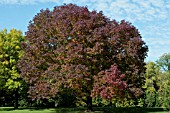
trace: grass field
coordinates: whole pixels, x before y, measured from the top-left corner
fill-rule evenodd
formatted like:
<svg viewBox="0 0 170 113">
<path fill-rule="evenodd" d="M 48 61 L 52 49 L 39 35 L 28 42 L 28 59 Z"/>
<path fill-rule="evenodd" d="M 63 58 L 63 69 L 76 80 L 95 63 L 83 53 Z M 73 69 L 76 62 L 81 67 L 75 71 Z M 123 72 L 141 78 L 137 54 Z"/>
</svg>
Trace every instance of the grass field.
<svg viewBox="0 0 170 113">
<path fill-rule="evenodd" d="M 87 113 L 85 109 L 86 108 L 52 108 L 48 109 L 38 108 L 40 109 L 36 108 L 20 108 L 16 110 L 12 109 L 14 108 L 8 107 L 0 107 L 0 113 Z M 161 108 L 134 108 L 136 107 L 130 108 L 118 108 L 104 107 L 106 108 L 100 107 L 101 108 L 97 107 L 99 108 L 94 108 L 94 112 L 87 112 L 90 113 L 168 113 L 168 111 L 166 111 Z"/>
</svg>

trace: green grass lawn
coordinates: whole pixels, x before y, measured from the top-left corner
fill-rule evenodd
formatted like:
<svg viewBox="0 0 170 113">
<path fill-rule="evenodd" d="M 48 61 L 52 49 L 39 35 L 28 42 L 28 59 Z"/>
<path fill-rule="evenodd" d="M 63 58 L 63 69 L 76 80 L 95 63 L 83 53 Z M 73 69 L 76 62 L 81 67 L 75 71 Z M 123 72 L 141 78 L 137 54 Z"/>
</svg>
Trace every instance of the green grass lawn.
<svg viewBox="0 0 170 113">
<path fill-rule="evenodd" d="M 38 108 L 40 109 L 36 108 L 20 108 L 16 110 L 12 109 L 14 108 L 8 107 L 0 107 L 0 113 L 87 113 L 85 108 L 52 108 L 48 109 Z M 127 108 L 121 108 L 105 107 L 106 108 L 102 107 L 96 107 L 98 108 L 94 108 L 94 112 L 87 112 L 90 113 L 168 113 L 168 111 L 166 111 L 161 108 L 139 108 L 135 107 Z"/>
</svg>

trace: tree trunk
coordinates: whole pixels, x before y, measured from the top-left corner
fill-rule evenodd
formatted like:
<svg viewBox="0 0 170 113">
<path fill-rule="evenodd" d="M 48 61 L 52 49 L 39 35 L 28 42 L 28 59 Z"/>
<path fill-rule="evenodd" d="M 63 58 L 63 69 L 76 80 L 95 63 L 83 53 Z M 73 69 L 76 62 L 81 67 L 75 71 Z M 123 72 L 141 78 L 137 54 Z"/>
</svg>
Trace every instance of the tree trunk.
<svg viewBox="0 0 170 113">
<path fill-rule="evenodd" d="M 18 95 L 19 88 L 17 88 L 14 93 L 15 93 L 15 98 L 14 96 L 15 100 L 14 107 L 16 109 L 18 109 L 18 103 L 19 93 Z"/>
<path fill-rule="evenodd" d="M 87 101 L 86 102 L 87 106 L 87 110 L 90 111 L 92 111 L 92 97 L 91 96 L 87 96 Z"/>
<path fill-rule="evenodd" d="M 3 94 L 2 99 L 2 106 L 5 107 L 6 101 L 5 102 L 6 98 L 5 93 L 6 95 L 6 93 L 4 89 L 2 89 L 2 96 Z"/>
</svg>

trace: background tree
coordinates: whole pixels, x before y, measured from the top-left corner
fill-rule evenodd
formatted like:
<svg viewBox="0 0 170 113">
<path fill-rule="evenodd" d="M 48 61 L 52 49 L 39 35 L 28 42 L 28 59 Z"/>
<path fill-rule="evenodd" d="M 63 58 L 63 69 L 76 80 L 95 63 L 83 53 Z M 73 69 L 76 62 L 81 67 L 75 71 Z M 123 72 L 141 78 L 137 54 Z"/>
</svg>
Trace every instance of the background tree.
<svg viewBox="0 0 170 113">
<path fill-rule="evenodd" d="M 170 108 L 170 54 L 168 53 L 163 54 L 156 62 L 157 62 L 157 63 L 160 67 L 162 71 L 162 73 L 159 79 L 158 83 L 160 87 L 159 91 L 158 92 L 159 96 L 159 100 L 161 107 Z"/>
<path fill-rule="evenodd" d="M 166 53 L 164 54 L 156 61 L 159 66 L 165 71 L 170 71 L 170 53 Z"/>
<path fill-rule="evenodd" d="M 4 91 L 6 89 L 7 89 L 14 92 L 15 96 L 15 108 L 18 108 L 18 92 L 21 85 L 21 79 L 19 73 L 19 71 L 16 65 L 18 61 L 22 55 L 23 52 L 20 46 L 20 42 L 24 41 L 24 37 L 22 36 L 22 32 L 15 29 L 10 30 L 10 32 L 6 32 L 8 31 L 5 29 L 0 32 L 0 81 L 1 87 L 0 89 Z"/>
<path fill-rule="evenodd" d="M 145 92 L 145 102 L 148 108 L 149 107 L 161 107 L 156 105 L 159 105 L 158 98 L 158 92 L 160 84 L 159 85 L 159 80 L 161 75 L 161 71 L 159 66 L 156 63 L 152 62 L 148 62 L 146 66 L 147 70 L 146 68 L 145 84 L 144 88 L 146 89 Z"/>
<path fill-rule="evenodd" d="M 165 72 L 163 73 L 162 73 L 159 79 L 160 79 L 158 83 L 160 88 L 159 87 L 158 94 L 158 98 L 159 106 L 164 108 L 169 109 L 170 107 L 170 81 L 169 83 L 170 77 L 169 79 L 170 74 L 166 72 Z"/>
<path fill-rule="evenodd" d="M 72 4 L 56 7 L 51 11 L 49 9 L 43 10 L 37 14 L 29 25 L 26 35 L 27 42 L 22 44 L 25 50 L 25 54 L 20 61 L 19 66 L 21 70 L 21 74 L 24 79 L 30 84 L 30 88 L 29 92 L 32 98 L 35 99 L 55 97 L 56 93 L 62 91 L 63 88 L 69 88 L 76 91 L 76 97 L 84 97 L 82 98 L 85 102 L 90 110 L 92 107 L 92 91 L 99 90 L 94 87 L 97 81 L 97 79 L 101 72 L 107 72 L 101 75 L 101 79 L 107 79 L 107 76 L 112 78 L 111 74 L 116 75 L 112 82 L 118 81 L 116 83 L 101 82 L 101 86 L 104 85 L 112 89 L 111 92 L 106 93 L 107 96 L 109 93 L 117 92 L 113 89 L 117 86 L 122 86 L 120 87 L 125 88 L 125 81 L 128 85 L 129 83 L 128 88 L 133 88 L 135 93 L 135 89 L 141 88 L 144 82 L 144 76 L 145 66 L 144 60 L 147 54 L 146 53 L 148 49 L 141 37 L 138 31 L 134 26 L 129 23 L 124 21 L 118 22 L 110 19 L 104 16 L 102 12 L 96 13 L 98 12 L 94 11 L 90 12 L 86 7 L 81 7 Z M 125 78 L 122 79 L 115 79 L 120 77 L 121 78 L 121 74 L 125 74 Z M 113 64 L 118 68 L 110 68 Z M 113 93 L 117 96 L 120 96 L 119 93 Z M 108 75 L 107 74 L 108 69 L 110 74 Z M 118 69 L 120 71 L 115 71 Z"/>
</svg>

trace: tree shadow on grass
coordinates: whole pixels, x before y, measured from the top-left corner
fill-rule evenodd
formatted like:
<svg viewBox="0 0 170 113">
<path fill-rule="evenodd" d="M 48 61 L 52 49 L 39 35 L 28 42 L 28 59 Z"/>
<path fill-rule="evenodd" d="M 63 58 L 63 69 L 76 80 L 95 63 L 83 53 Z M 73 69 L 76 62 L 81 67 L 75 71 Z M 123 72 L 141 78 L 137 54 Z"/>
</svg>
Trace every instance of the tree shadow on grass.
<svg viewBox="0 0 170 113">
<path fill-rule="evenodd" d="M 135 107 L 116 107 L 118 108 L 112 107 L 94 107 L 93 110 L 93 112 L 87 112 L 86 108 L 58 108 L 50 109 L 48 110 L 52 113 L 152 113 L 150 112 L 155 113 L 153 112 L 158 113 L 167 113 L 167 111 L 162 108 L 151 108 Z M 28 108 L 18 108 L 17 110 L 24 110 L 35 111 L 42 110 L 46 110 L 49 108 L 39 107 L 30 107 Z M 15 110 L 17 109 L 15 109 L 12 107 L 0 107 L 0 111 L 10 111 Z"/>
<path fill-rule="evenodd" d="M 32 111 L 37 110 L 42 110 L 47 109 L 49 108 L 39 107 L 20 107 L 17 109 L 16 109 L 13 107 L 0 107 L 0 111 L 7 111 L 20 110 L 28 110 Z"/>
<path fill-rule="evenodd" d="M 91 112 L 87 112 L 90 113 L 152 113 L 150 112 L 155 113 L 153 112 L 157 113 L 159 112 L 161 113 L 166 112 L 164 113 L 168 112 L 162 108 L 150 108 L 134 107 L 120 108 L 108 107 L 95 107 L 93 110 L 95 111 Z M 55 111 L 56 109 L 55 113 L 87 113 L 86 110 L 86 108 L 56 108 Z"/>
<path fill-rule="evenodd" d="M 99 107 L 100 111 L 104 111 L 104 113 L 148 113 L 153 112 L 151 113 L 158 112 L 163 112 L 167 111 L 162 108 L 151 108 L 137 107 L 120 107 L 116 108 L 112 107 L 106 107 L 104 108 L 100 108 Z"/>
</svg>

